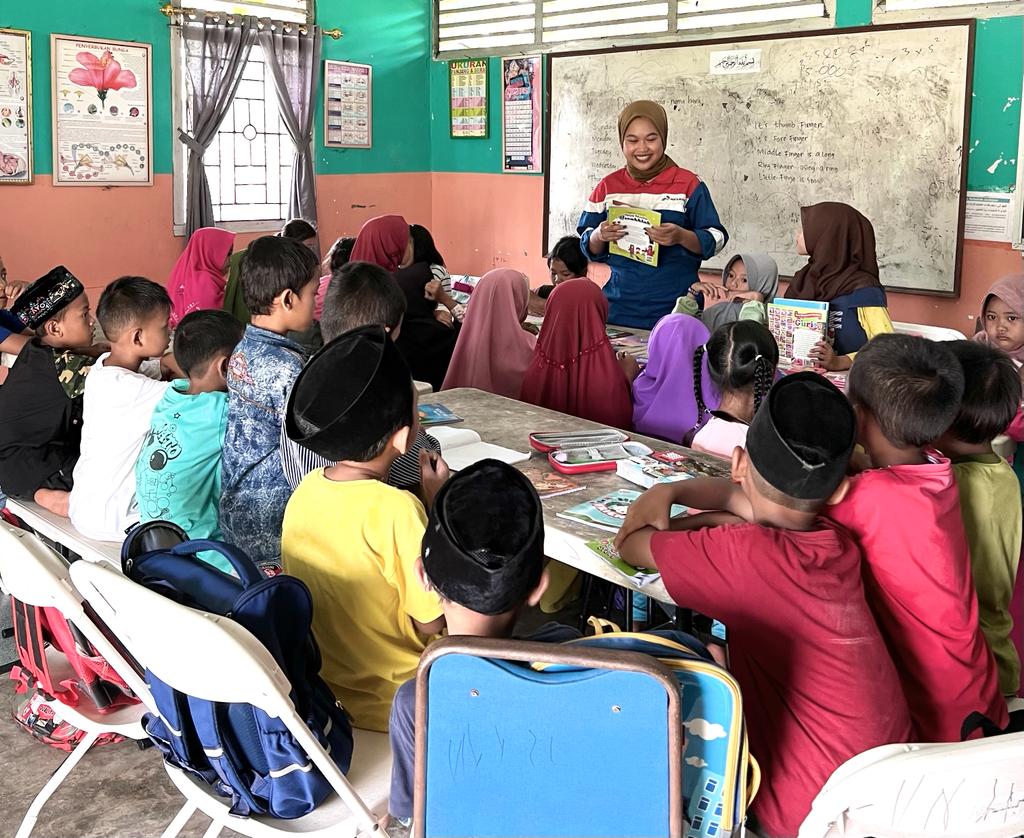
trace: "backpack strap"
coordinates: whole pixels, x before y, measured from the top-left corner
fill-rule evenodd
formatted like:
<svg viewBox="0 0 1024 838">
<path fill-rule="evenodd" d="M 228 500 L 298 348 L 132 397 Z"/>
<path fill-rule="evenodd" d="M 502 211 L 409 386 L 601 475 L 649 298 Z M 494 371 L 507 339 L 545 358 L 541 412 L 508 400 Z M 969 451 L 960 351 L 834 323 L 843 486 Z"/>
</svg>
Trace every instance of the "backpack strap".
<svg viewBox="0 0 1024 838">
<path fill-rule="evenodd" d="M 195 726 L 195 730 L 205 757 L 217 775 L 231 800 L 230 814 L 247 817 L 253 814 L 268 814 L 267 801 L 261 802 L 254 796 L 251 785 L 258 774 L 250 769 L 244 772 L 239 767 L 247 765 L 230 733 L 231 727 L 226 705 L 188 696 L 188 708 Z M 250 706 L 249 711 L 255 712 Z"/>
<path fill-rule="evenodd" d="M 46 661 L 44 629 L 42 624 L 43 616 L 39 608 L 22 602 L 12 597 L 11 601 L 16 649 L 21 664 L 11 669 L 10 678 L 18 682 L 16 692 L 21 695 L 38 684 L 43 693 L 53 696 L 54 690 Z"/>
<path fill-rule="evenodd" d="M 266 579 L 266 577 L 243 551 L 235 546 L 216 541 L 202 539 L 188 541 L 174 546 L 165 552 L 178 556 L 193 556 L 201 552 L 216 552 L 228 561 L 246 589 Z"/>
</svg>

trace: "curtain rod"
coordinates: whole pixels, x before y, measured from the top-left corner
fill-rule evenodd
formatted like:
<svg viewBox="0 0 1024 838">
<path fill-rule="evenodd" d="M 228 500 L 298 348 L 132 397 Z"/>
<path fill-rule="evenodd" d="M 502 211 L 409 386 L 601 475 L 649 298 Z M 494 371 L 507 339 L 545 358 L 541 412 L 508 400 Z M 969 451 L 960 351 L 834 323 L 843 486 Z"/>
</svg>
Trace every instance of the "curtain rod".
<svg viewBox="0 0 1024 838">
<path fill-rule="evenodd" d="M 177 7 L 168 2 L 159 8 L 160 13 L 170 19 L 178 16 L 196 18 L 201 15 L 219 21 L 221 14 L 225 14 L 225 18 L 230 24 L 235 20 L 235 15 L 217 12 L 208 12 L 191 8 Z M 289 32 L 292 26 L 297 26 L 301 34 L 306 34 L 308 30 L 305 25 L 295 23 L 274 21 L 268 18 L 258 18 L 258 27 L 262 29 L 268 26 L 273 30 L 277 24 Z M 339 40 L 344 35 L 339 27 L 332 29 L 321 29 L 322 37 L 330 37 L 335 40 Z"/>
</svg>

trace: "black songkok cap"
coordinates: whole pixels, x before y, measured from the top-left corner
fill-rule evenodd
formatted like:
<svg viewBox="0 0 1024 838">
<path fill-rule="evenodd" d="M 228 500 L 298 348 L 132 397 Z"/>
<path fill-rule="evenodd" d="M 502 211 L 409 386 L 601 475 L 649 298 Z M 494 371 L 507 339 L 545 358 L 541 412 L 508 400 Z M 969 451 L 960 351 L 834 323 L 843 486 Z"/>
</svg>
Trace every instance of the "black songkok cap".
<svg viewBox="0 0 1024 838">
<path fill-rule="evenodd" d="M 459 472 L 445 483 L 436 495 L 422 542 L 422 560 L 425 572 L 435 589 L 446 599 L 480 614 L 493 615 L 505 613 L 522 604 L 540 582 L 544 559 L 544 533 L 541 501 L 534 487 L 523 474 L 508 464 L 492 459 L 485 459 Z"/>
<path fill-rule="evenodd" d="M 11 307 L 11 312 L 31 329 L 37 329 L 84 292 L 83 284 L 63 266 L 58 266 L 26 288 Z"/>
<path fill-rule="evenodd" d="M 752 421 L 747 435 L 746 450 L 755 469 L 767 483 L 784 494 L 800 500 L 827 500 L 844 478 L 855 441 L 856 427 L 854 413 L 849 401 L 829 382 L 811 371 L 787 375 L 774 385 Z"/>
<path fill-rule="evenodd" d="M 403 422 L 411 425 L 413 408 L 412 381 L 408 368 L 382 326 L 364 326 L 342 334 L 319 350 L 307 363 L 296 379 L 289 397 L 286 416 L 286 432 L 291 439 L 331 462 L 358 458 L 371 449 Z"/>
</svg>

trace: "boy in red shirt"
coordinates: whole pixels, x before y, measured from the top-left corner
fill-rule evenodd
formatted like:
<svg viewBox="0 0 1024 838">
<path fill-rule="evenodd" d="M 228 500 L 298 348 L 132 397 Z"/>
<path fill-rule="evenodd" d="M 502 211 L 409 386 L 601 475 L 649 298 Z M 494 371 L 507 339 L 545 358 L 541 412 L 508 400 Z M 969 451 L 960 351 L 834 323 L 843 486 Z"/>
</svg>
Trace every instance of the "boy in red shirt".
<svg viewBox="0 0 1024 838">
<path fill-rule="evenodd" d="M 859 439 L 873 466 L 852 479 L 848 496 L 828 512 L 830 518 L 850 531 L 862 550 L 865 593 L 899 672 L 918 738 L 926 742 L 958 742 L 964 718 L 978 710 L 1002 728 L 1007 724 L 1007 709 L 999 689 L 996 665 L 982 633 L 958 491 L 950 460 L 927 447 L 940 437 L 958 416 L 965 380 L 961 365 L 948 346 L 918 337 L 890 334 L 877 336 L 858 353 L 848 379 L 848 395 L 856 409 Z"/>
<path fill-rule="evenodd" d="M 897 674 L 864 596 L 858 551 L 849 534 L 818 515 L 826 504 L 840 499 L 847 489 L 845 474 L 855 437 L 855 419 L 849 403 L 830 383 L 810 372 L 789 375 L 774 386 L 750 425 L 746 449 L 734 449 L 731 480 L 702 478 L 655 486 L 633 503 L 617 539 L 622 558 L 638 567 L 657 567 L 672 598 L 681 605 L 720 619 L 728 626 L 731 669 L 742 689 L 751 751 L 762 766 L 763 784 L 753 806 L 759 835 L 795 836 L 814 798 L 834 770 L 852 756 L 879 745 L 906 741 L 911 734 L 910 718 Z M 687 532 L 668 532 L 671 503 L 727 512 L 670 522 Z"/>
</svg>

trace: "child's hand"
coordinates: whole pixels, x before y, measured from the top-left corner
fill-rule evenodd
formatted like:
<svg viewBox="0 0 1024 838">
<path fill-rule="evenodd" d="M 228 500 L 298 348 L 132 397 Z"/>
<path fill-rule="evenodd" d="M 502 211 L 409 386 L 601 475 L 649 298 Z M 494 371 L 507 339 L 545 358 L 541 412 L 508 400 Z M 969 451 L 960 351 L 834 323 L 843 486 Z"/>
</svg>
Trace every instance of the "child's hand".
<svg viewBox="0 0 1024 838">
<path fill-rule="evenodd" d="M 819 341 L 812 349 L 809 354 L 810 359 L 816 364 L 829 371 L 842 371 L 847 370 L 853 365 L 848 355 L 836 355 L 833 346 L 825 341 Z"/>
<path fill-rule="evenodd" d="M 618 549 L 629 535 L 648 526 L 663 532 L 669 528 L 672 499 L 670 484 L 655 486 L 645 492 L 631 504 L 619 531 L 614 540 L 614 546 Z"/>
<path fill-rule="evenodd" d="M 447 310 L 439 308 L 435 310 L 434 315 L 436 320 L 437 320 L 444 325 L 449 327 L 453 327 L 453 318 L 451 313 Z"/>
<path fill-rule="evenodd" d="M 421 481 L 426 505 L 428 509 L 433 505 L 434 498 L 441 487 L 447 480 L 450 474 L 449 468 L 441 456 L 424 448 L 420 452 Z"/>
<path fill-rule="evenodd" d="M 166 381 L 178 379 L 186 377 L 180 367 L 177 363 L 172 353 L 167 353 L 160 358 L 161 379 Z"/>
<path fill-rule="evenodd" d="M 440 301 L 440 297 L 443 292 L 440 280 L 434 279 L 425 284 L 424 289 L 424 297 L 429 300 L 436 301 Z"/>
<path fill-rule="evenodd" d="M 742 292 L 730 292 L 730 300 L 750 300 L 762 303 L 764 303 L 765 299 L 762 293 L 755 291 L 746 291 Z"/>
<path fill-rule="evenodd" d="M 641 369 L 639 364 L 636 358 L 628 353 L 620 350 L 616 354 L 617 361 L 625 374 L 630 384 L 639 376 Z"/>
<path fill-rule="evenodd" d="M 22 282 L 12 281 L 5 286 L 2 293 L 5 300 L 3 307 L 9 309 L 27 287 L 27 283 Z"/>
</svg>

